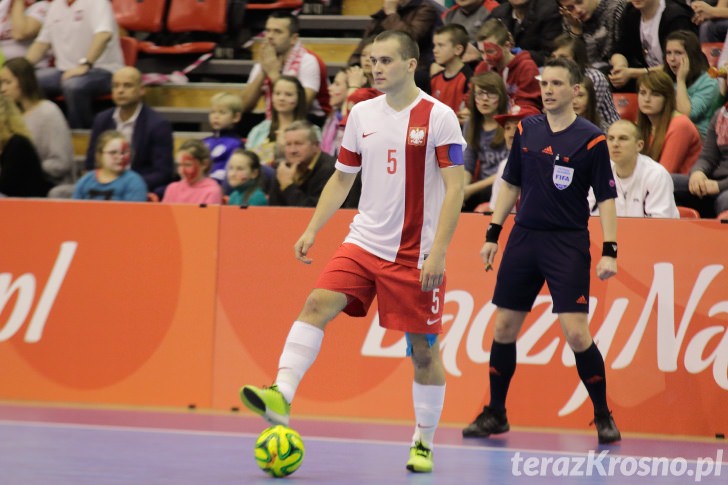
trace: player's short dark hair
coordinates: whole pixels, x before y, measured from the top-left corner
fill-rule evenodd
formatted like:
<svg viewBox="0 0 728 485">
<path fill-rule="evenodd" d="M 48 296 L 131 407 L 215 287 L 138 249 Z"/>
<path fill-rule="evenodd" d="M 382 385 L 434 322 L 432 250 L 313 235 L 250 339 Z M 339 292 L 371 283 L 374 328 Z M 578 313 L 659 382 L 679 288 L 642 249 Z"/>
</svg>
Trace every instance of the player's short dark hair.
<svg viewBox="0 0 728 485">
<path fill-rule="evenodd" d="M 414 59 L 419 60 L 420 53 L 418 44 L 408 33 L 401 31 L 391 30 L 387 30 L 382 32 L 375 37 L 375 42 L 380 42 L 392 39 L 396 39 L 400 46 L 399 52 L 403 60 L 415 58 Z"/>
<path fill-rule="evenodd" d="M 569 74 L 569 79 L 571 86 L 583 83 L 583 70 L 573 61 L 566 58 L 558 57 L 560 58 L 552 58 L 547 60 L 544 65 L 544 68 L 549 67 L 559 67 L 565 69 Z"/>
<path fill-rule="evenodd" d="M 463 47 L 463 54 L 467 48 L 469 41 L 469 36 L 466 29 L 462 25 L 453 23 L 437 28 L 434 33 L 436 35 L 445 34 L 449 34 L 452 42 L 455 46 L 459 45 Z"/>
<path fill-rule="evenodd" d="M 288 30 L 291 35 L 299 33 L 300 28 L 298 16 L 294 15 L 288 11 L 284 11 L 276 10 L 271 13 L 268 18 L 281 19 L 285 19 L 289 20 L 289 25 Z"/>
</svg>

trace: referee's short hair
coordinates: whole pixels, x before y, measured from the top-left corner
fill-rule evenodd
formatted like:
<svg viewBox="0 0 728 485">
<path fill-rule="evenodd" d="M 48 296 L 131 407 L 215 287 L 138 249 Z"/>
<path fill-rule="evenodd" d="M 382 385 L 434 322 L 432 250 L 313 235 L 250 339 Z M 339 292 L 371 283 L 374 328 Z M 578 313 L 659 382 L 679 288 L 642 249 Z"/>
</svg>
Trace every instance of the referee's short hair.
<svg viewBox="0 0 728 485">
<path fill-rule="evenodd" d="M 404 60 L 415 58 L 414 59 L 419 60 L 420 53 L 417 42 L 406 32 L 394 30 L 386 30 L 377 35 L 373 41 L 378 42 L 393 39 L 397 40 L 400 46 L 399 52 Z"/>
<path fill-rule="evenodd" d="M 572 85 L 582 84 L 584 75 L 582 68 L 575 62 L 567 58 L 560 57 L 548 59 L 544 64 L 544 68 L 551 67 L 560 67 L 568 71 L 570 83 Z"/>
</svg>

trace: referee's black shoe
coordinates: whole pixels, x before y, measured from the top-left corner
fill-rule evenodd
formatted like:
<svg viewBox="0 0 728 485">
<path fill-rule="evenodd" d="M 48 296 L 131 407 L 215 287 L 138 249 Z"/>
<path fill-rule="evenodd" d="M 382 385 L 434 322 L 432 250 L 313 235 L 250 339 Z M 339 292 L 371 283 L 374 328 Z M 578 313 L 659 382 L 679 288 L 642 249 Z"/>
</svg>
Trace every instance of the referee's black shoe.
<svg viewBox="0 0 728 485">
<path fill-rule="evenodd" d="M 621 439 L 621 435 L 609 410 L 605 410 L 603 411 L 595 412 L 594 419 L 592 423 L 596 426 L 598 435 L 598 442 L 601 444 L 607 444 L 622 440 Z"/>
<path fill-rule="evenodd" d="M 498 434 L 507 432 L 510 428 L 507 418 L 505 410 L 499 411 L 485 405 L 482 412 L 475 418 L 475 420 L 461 431 L 464 437 L 487 437 L 493 434 Z"/>
</svg>

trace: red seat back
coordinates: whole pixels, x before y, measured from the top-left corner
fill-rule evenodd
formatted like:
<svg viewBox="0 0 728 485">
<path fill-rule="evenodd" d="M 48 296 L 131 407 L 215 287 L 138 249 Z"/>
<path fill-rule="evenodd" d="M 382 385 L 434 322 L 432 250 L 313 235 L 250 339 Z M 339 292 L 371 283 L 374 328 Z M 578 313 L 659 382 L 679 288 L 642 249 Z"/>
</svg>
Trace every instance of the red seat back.
<svg viewBox="0 0 728 485">
<path fill-rule="evenodd" d="M 717 64 L 722 52 L 723 44 L 722 42 L 714 42 L 710 43 L 702 43 L 701 48 L 707 59 L 710 66 L 717 67 Z"/>
<path fill-rule="evenodd" d="M 139 49 L 137 40 L 135 38 L 128 36 L 120 36 L 121 49 L 123 54 L 124 60 L 125 65 L 130 66 L 135 66 L 138 56 L 138 51 Z"/>
<path fill-rule="evenodd" d="M 167 21 L 167 29 L 171 32 L 190 32 L 188 31 L 223 33 L 227 30 L 227 8 L 228 4 L 227 0 L 171 0 Z"/>
<path fill-rule="evenodd" d="M 613 101 L 620 118 L 635 122 L 637 121 L 638 107 L 637 93 L 612 93 Z"/>
<path fill-rule="evenodd" d="M 679 214 L 681 219 L 683 218 L 692 219 L 700 219 L 700 215 L 698 211 L 692 208 L 687 207 L 683 206 L 677 206 Z"/>
<path fill-rule="evenodd" d="M 116 20 L 119 26 L 129 31 L 158 32 L 162 30 L 164 14 L 167 0 L 112 0 L 112 7 L 115 14 Z"/>
</svg>

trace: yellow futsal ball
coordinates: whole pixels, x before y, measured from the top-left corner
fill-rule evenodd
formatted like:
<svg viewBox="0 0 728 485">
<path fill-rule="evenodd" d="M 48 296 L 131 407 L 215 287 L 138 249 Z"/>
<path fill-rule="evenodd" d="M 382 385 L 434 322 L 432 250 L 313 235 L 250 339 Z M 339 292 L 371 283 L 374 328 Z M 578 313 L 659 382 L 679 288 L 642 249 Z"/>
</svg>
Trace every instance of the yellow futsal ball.
<svg viewBox="0 0 728 485">
<path fill-rule="evenodd" d="M 274 477 L 284 477 L 290 475 L 298 469 L 303 461 L 305 450 L 302 439 L 298 432 L 288 427 L 281 425 L 275 425 L 264 430 L 259 436 L 255 445 L 255 458 L 258 465 L 265 472 Z"/>
</svg>

